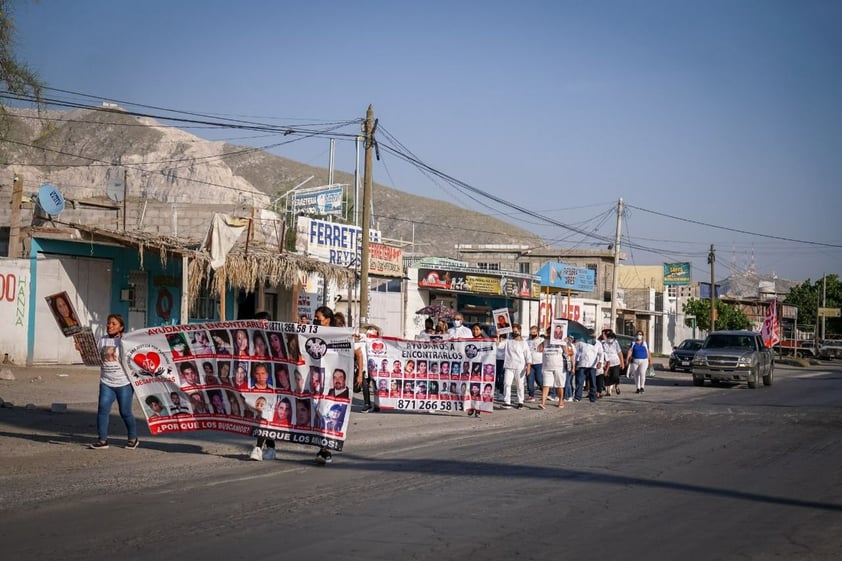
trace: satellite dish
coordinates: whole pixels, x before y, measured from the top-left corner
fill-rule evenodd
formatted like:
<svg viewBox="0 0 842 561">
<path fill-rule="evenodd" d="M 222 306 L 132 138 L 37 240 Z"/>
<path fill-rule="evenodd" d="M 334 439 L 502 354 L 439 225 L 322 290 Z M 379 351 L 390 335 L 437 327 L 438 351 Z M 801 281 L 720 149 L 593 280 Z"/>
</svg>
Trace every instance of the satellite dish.
<svg viewBox="0 0 842 561">
<path fill-rule="evenodd" d="M 48 184 L 44 184 L 40 186 L 38 194 L 38 201 L 41 207 L 48 215 L 55 216 L 59 215 L 65 209 L 65 200 L 61 192 L 55 186 Z"/>
<path fill-rule="evenodd" d="M 124 197 L 124 185 L 122 179 L 119 179 L 108 182 L 106 189 L 106 193 L 109 198 L 110 199 L 117 202 L 121 202 Z"/>
</svg>

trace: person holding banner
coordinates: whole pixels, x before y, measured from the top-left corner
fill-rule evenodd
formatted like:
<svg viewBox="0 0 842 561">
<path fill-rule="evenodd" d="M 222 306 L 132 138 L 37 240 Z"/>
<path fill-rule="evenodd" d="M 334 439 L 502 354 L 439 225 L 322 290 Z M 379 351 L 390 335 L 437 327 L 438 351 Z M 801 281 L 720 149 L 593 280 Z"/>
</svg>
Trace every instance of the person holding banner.
<svg viewBox="0 0 842 561">
<path fill-rule="evenodd" d="M 472 337 L 471 329 L 464 325 L 464 316 L 458 312 L 453 317 L 453 327 L 448 330 L 447 334 L 448 338 L 468 339 Z"/>
<path fill-rule="evenodd" d="M 276 459 L 275 441 L 266 437 L 258 436 L 255 446 L 248 457 L 253 461 L 272 460 Z M 253 378 L 252 389 L 265 390 L 271 390 L 271 384 L 269 381 L 270 375 L 268 366 L 263 363 L 258 363 L 253 368 Z M 271 315 L 265 311 L 256 312 L 254 319 L 267 322 L 271 320 Z M 242 346 L 239 335 L 239 331 L 246 332 L 238 329 L 238 333 L 235 339 L 237 342 L 237 355 L 241 354 Z M 273 418 L 277 418 L 279 414 L 283 416 L 283 411 L 279 412 L 280 404 L 279 400 L 273 413 Z M 288 389 L 289 383 L 289 375 L 287 370 L 286 375 L 286 384 Z M 248 345 L 248 340 L 246 335 L 245 350 L 247 355 Z M 255 347 L 258 347 L 257 333 L 255 331 Z M 247 363 L 242 362 L 237 366 L 241 365 L 245 368 Z M 265 346 L 261 352 L 266 353 Z M 278 376 L 282 376 L 281 372 L 277 372 Z M 237 385 L 238 389 L 245 389 Z"/>
<path fill-rule="evenodd" d="M 367 326 L 364 339 L 361 337 L 359 342 L 360 346 L 359 351 L 363 361 L 368 366 L 362 373 L 362 390 L 364 402 L 361 411 L 365 413 L 380 411 L 379 405 L 372 402 L 371 395 L 371 385 L 376 375 L 376 361 L 367 358 L 367 347 L 369 339 L 375 339 L 380 337 L 380 331 L 378 327 L 374 325 Z M 376 397 L 386 397 L 389 393 L 383 394 L 381 388 L 378 388 Z M 383 383 L 386 381 L 381 379 L 380 382 Z M 377 403 L 380 403 L 378 398 Z"/>
<path fill-rule="evenodd" d="M 333 310 L 326 306 L 319 306 L 314 313 L 314 323 L 323 326 L 336 326 L 337 324 Z M 321 446 L 317 454 L 315 460 L 318 465 L 325 465 L 332 462 L 332 454 L 326 447 Z M 336 388 L 336 376 L 334 372 L 334 391 Z"/>
<path fill-rule="evenodd" d="M 516 392 L 518 401 L 516 405 L 517 410 L 523 408 L 524 398 L 524 384 L 525 374 L 531 365 L 531 353 L 528 346 L 521 336 L 521 325 L 516 323 L 512 327 L 512 338 L 498 340 L 498 346 L 504 346 L 504 368 L 503 409 L 511 409 L 511 390 L 513 381 L 517 381 Z"/>
<path fill-rule="evenodd" d="M 127 442 L 124 448 L 135 449 L 140 445 L 137 436 L 136 422 L 132 410 L 132 406 L 134 390 L 127 373 L 121 364 L 122 352 L 122 343 L 121 338 L 125 329 L 125 322 L 122 316 L 118 314 L 112 314 L 107 317 L 106 326 L 106 334 L 99 339 L 98 348 L 103 359 L 100 371 L 99 396 L 98 400 L 97 421 L 98 440 L 89 445 L 89 449 L 109 449 L 108 435 L 110 411 L 116 399 L 120 414 L 127 430 Z M 116 360 L 106 360 L 112 355 Z"/>
</svg>

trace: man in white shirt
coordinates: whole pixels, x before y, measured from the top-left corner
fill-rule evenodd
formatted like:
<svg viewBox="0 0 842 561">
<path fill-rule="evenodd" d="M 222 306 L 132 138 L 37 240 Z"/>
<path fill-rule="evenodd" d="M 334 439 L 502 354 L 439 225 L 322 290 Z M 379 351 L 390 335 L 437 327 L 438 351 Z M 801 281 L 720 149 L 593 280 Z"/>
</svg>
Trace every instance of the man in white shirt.
<svg viewBox="0 0 842 561">
<path fill-rule="evenodd" d="M 516 408 L 522 409 L 524 400 L 524 381 L 526 373 L 530 366 L 531 354 L 527 345 L 520 335 L 521 326 L 514 323 L 512 338 L 498 340 L 498 346 L 504 347 L 504 369 L 503 408 L 511 408 L 511 388 L 513 381 L 516 381 L 517 403 Z"/>
<path fill-rule="evenodd" d="M 530 329 L 529 337 L 526 341 L 531 354 L 531 366 L 527 375 L 527 390 L 528 396 L 525 400 L 529 402 L 535 401 L 535 393 L 536 385 L 541 389 L 543 385 L 543 377 L 542 373 L 543 365 L 543 353 L 545 341 L 543 336 L 540 335 L 537 325 L 532 325 Z"/>
<path fill-rule="evenodd" d="M 591 402 L 595 402 L 597 398 L 596 390 L 597 386 L 596 376 L 597 368 L 601 367 L 601 362 L 604 362 L 603 353 L 601 345 L 592 345 L 581 339 L 577 339 L 575 344 L 576 366 L 576 385 L 574 399 L 577 402 L 582 400 L 583 390 L 586 378 L 589 384 L 588 398 Z"/>
<path fill-rule="evenodd" d="M 464 318 L 462 314 L 457 312 L 453 317 L 453 326 L 448 331 L 448 338 L 464 338 L 468 339 L 473 337 L 471 329 L 464 325 Z"/>
</svg>

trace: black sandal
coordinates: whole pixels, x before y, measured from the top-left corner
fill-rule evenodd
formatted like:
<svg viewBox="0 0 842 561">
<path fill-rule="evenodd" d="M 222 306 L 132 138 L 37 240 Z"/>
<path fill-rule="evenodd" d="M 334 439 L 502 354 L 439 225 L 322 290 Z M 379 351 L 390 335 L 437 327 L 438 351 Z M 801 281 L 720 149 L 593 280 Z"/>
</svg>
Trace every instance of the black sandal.
<svg viewBox="0 0 842 561">
<path fill-rule="evenodd" d="M 98 440 L 93 443 L 89 444 L 88 447 L 90 449 L 108 449 L 109 445 L 107 440 Z"/>
<path fill-rule="evenodd" d="M 124 448 L 129 449 L 136 449 L 139 445 L 139 441 L 138 437 L 133 439 L 129 439 L 124 447 Z"/>
</svg>

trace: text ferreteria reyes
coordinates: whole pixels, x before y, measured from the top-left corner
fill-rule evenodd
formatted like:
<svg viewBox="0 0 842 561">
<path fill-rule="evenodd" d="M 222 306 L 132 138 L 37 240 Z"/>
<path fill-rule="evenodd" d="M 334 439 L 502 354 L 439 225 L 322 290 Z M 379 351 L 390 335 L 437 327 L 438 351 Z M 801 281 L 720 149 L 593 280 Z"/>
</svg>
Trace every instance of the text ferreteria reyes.
<svg viewBox="0 0 842 561">
<path fill-rule="evenodd" d="M 422 344 L 408 343 L 406 347 L 401 351 L 401 358 L 431 359 L 438 359 L 455 360 L 463 358 L 462 354 L 453 343 L 438 343 L 432 344 L 428 343 Z"/>
</svg>

